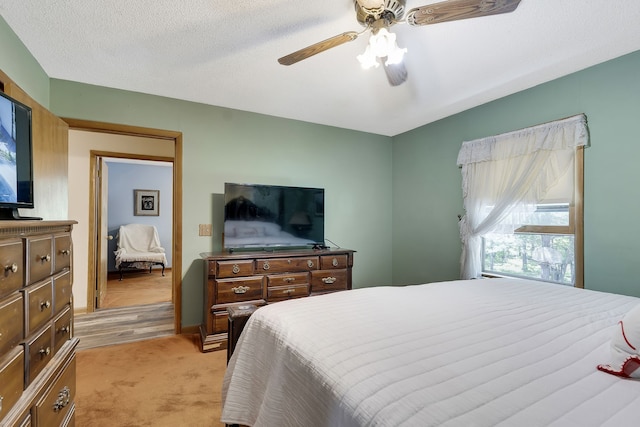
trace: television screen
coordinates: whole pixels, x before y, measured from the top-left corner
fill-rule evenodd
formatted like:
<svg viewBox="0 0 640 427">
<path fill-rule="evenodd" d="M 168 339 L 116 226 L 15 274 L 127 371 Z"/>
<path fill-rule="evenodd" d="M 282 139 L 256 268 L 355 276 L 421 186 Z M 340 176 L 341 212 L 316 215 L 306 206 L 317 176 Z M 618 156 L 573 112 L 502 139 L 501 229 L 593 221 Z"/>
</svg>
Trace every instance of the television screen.
<svg viewBox="0 0 640 427">
<path fill-rule="evenodd" d="M 19 102 L 0 92 L 0 208 L 8 209 L 27 208 L 33 208 L 32 153 L 32 117 L 31 108 Z"/>
<path fill-rule="evenodd" d="M 306 247 L 324 243 L 324 189 L 250 184 L 225 183 L 224 202 L 224 248 Z"/>
</svg>

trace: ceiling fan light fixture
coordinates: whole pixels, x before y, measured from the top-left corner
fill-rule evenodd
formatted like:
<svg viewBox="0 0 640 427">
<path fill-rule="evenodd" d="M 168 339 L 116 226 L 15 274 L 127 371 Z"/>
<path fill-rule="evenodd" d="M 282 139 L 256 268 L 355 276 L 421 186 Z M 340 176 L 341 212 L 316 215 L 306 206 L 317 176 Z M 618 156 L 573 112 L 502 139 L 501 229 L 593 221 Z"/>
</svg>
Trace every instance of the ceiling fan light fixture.
<svg viewBox="0 0 640 427">
<path fill-rule="evenodd" d="M 403 60 L 404 55 L 407 51 L 407 49 L 405 48 L 399 48 L 397 45 L 396 48 L 390 52 L 388 53 L 387 58 L 385 65 L 389 65 L 400 64 Z"/>
<path fill-rule="evenodd" d="M 398 64 L 402 62 L 404 54 L 407 52 L 407 48 L 399 48 L 396 42 L 396 34 L 390 32 L 385 28 L 381 28 L 373 33 L 370 38 L 365 52 L 357 57 L 360 62 L 362 67 L 366 69 L 379 66 L 379 58 L 386 58 L 386 65 Z"/>
<path fill-rule="evenodd" d="M 376 68 L 380 65 L 378 61 L 377 56 L 373 54 L 372 50 L 368 44 L 364 53 L 356 57 L 360 63 L 362 68 L 365 69 Z"/>
</svg>

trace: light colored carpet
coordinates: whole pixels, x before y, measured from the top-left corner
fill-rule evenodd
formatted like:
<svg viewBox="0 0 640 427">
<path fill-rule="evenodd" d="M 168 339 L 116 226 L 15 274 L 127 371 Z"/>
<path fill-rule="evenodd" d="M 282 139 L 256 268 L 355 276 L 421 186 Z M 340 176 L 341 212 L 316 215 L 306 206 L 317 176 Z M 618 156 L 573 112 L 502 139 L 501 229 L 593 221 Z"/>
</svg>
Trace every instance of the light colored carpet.
<svg viewBox="0 0 640 427">
<path fill-rule="evenodd" d="M 199 352 L 198 335 L 177 335 L 137 342 L 77 351 L 76 426 L 140 427 L 144 426 L 163 427 L 194 427 L 225 426 L 220 422 L 221 400 L 221 386 L 226 366 L 226 351 L 203 353 Z"/>
</svg>

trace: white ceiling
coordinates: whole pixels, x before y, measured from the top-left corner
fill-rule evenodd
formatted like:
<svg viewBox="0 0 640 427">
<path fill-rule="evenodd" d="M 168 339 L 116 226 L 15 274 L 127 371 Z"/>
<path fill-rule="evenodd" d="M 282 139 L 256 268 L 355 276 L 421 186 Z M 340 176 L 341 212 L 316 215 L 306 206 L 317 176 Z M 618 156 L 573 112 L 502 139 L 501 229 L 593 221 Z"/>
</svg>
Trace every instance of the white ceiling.
<svg viewBox="0 0 640 427">
<path fill-rule="evenodd" d="M 343 32 L 362 29 L 355 19 L 353 0 L 298 1 L 273 0 L 54 0 L 32 1 L 0 0 L 0 13 L 50 77 L 163 96 L 384 135 L 393 136 L 447 116 L 607 60 L 640 49 L 640 0 L 523 0 L 513 13 L 420 27 L 401 24 L 393 27 L 400 46 L 409 48 L 405 61 L 409 76 L 407 82 L 397 87 L 389 87 L 383 69 L 362 70 L 356 58 L 366 47 L 366 36 L 287 67 L 278 64 L 277 58 Z M 407 0 L 407 9 L 433 2 L 429 0 Z"/>
</svg>

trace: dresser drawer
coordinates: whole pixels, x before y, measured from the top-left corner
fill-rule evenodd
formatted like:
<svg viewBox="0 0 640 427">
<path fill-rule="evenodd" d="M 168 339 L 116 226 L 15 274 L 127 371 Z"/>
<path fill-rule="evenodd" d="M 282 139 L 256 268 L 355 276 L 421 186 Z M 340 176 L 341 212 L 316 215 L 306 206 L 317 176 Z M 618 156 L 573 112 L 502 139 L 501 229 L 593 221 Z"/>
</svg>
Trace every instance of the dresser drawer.
<svg viewBox="0 0 640 427">
<path fill-rule="evenodd" d="M 35 409 L 36 417 L 39 426 L 59 426 L 64 425 L 70 410 L 72 410 L 76 392 L 76 360 L 74 355 L 69 364 L 52 386 L 37 404 Z"/>
<path fill-rule="evenodd" d="M 267 299 L 269 303 L 281 301 L 291 299 L 303 297 L 307 297 L 309 294 L 309 284 L 302 285 L 278 286 L 268 287 L 268 291 Z"/>
<path fill-rule="evenodd" d="M 230 279 L 216 280 L 216 304 L 224 304 L 263 299 L 265 298 L 264 285 L 264 280 L 263 276 L 256 276 L 252 277 L 246 277 L 234 279 Z"/>
<path fill-rule="evenodd" d="M 54 315 L 61 312 L 65 307 L 71 303 L 72 290 L 71 271 L 67 270 L 55 276 L 53 280 L 53 287 Z"/>
<path fill-rule="evenodd" d="M 0 267 L 3 271 L 0 271 L 0 298 L 22 287 L 24 282 L 23 242 L 19 239 L 12 239 L 0 243 Z"/>
<path fill-rule="evenodd" d="M 28 260 L 27 285 L 37 282 L 52 274 L 53 259 L 52 252 L 52 236 L 47 236 L 45 237 L 33 237 L 25 238 L 26 244 L 26 259 Z"/>
<path fill-rule="evenodd" d="M 304 284 L 309 284 L 310 280 L 309 273 L 292 273 L 290 274 L 271 275 L 267 276 L 267 283 L 268 287 L 277 286 L 299 285 Z"/>
<path fill-rule="evenodd" d="M 48 326 L 44 328 L 37 334 L 31 337 L 30 340 L 25 343 L 25 352 L 28 358 L 27 363 L 27 385 L 31 383 L 53 357 L 52 344 L 52 338 L 51 323 Z"/>
<path fill-rule="evenodd" d="M 216 277 L 221 278 L 229 278 L 234 277 L 249 276 L 253 275 L 254 271 L 254 265 L 252 260 L 240 260 L 236 261 L 221 261 L 211 262 L 210 265 L 214 265 L 215 270 L 214 270 Z"/>
<path fill-rule="evenodd" d="M 273 273 L 279 273 L 296 272 L 317 270 L 319 265 L 319 259 L 316 255 L 309 257 L 297 257 L 273 259 L 256 259 L 256 272 Z"/>
<path fill-rule="evenodd" d="M 5 416 L 21 396 L 24 388 L 24 351 L 22 345 L 15 348 L 5 356 L 0 358 L 0 420 Z"/>
<path fill-rule="evenodd" d="M 311 292 L 325 292 L 339 290 L 344 290 L 348 289 L 347 274 L 347 270 L 321 270 L 319 271 L 312 272 Z"/>
<path fill-rule="evenodd" d="M 24 305 L 21 293 L 17 292 L 12 295 L 0 301 L 0 356 L 12 348 L 17 346 L 24 336 Z"/>
<path fill-rule="evenodd" d="M 324 255 L 320 257 L 320 270 L 337 269 L 344 269 L 348 267 L 348 256 L 345 254 L 338 255 Z"/>
<path fill-rule="evenodd" d="M 53 350 L 54 356 L 65 342 L 72 338 L 72 314 L 71 307 L 67 305 L 66 309 L 57 316 L 54 321 L 53 332 Z"/>
<path fill-rule="evenodd" d="M 72 250 L 71 236 L 70 233 L 62 233 L 64 234 L 54 235 L 54 262 L 53 271 L 56 272 L 62 271 L 64 269 L 69 269 L 71 265 L 72 254 L 71 250 Z"/>
<path fill-rule="evenodd" d="M 228 314 L 226 310 L 222 311 L 218 311 L 214 312 L 212 317 L 213 323 L 212 333 L 222 333 L 227 332 L 228 328 Z"/>
<path fill-rule="evenodd" d="M 53 316 L 52 293 L 52 282 L 50 279 L 24 289 L 24 294 L 26 310 L 26 335 L 30 334 L 46 323 Z"/>
</svg>

